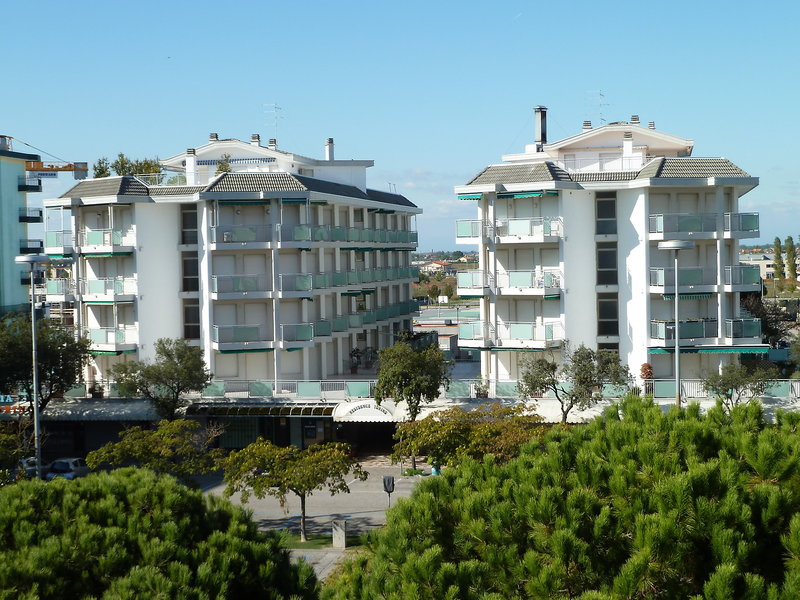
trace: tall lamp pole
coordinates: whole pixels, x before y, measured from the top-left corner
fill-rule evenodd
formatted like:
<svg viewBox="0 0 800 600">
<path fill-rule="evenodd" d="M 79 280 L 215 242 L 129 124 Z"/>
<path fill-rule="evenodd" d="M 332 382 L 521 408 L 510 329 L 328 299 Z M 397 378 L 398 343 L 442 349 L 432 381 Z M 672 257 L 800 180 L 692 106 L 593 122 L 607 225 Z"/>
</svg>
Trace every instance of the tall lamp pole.
<svg viewBox="0 0 800 600">
<path fill-rule="evenodd" d="M 681 240 L 670 240 L 657 243 L 660 250 L 671 250 L 673 258 L 674 278 L 674 354 L 675 386 L 676 390 L 675 395 L 675 402 L 677 407 L 681 408 L 681 388 L 680 365 L 680 347 L 679 324 L 679 291 L 678 252 L 681 250 L 693 249 L 695 246 L 694 242 Z"/>
</svg>

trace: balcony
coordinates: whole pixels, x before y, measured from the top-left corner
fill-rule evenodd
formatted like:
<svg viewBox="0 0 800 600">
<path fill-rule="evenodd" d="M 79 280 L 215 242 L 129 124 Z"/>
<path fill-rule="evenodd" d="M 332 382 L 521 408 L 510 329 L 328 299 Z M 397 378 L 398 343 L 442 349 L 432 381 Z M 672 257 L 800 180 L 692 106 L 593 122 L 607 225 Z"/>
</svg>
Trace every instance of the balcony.
<svg viewBox="0 0 800 600">
<path fill-rule="evenodd" d="M 81 254 L 132 254 L 136 243 L 136 237 L 133 228 L 126 231 L 114 229 L 81 229 L 78 234 L 78 238 Z"/>
<path fill-rule="evenodd" d="M 210 228 L 210 242 L 212 250 L 237 249 L 245 248 L 262 249 L 267 247 L 273 240 L 272 230 L 270 225 L 219 225 Z"/>
<path fill-rule="evenodd" d="M 691 345 L 695 343 L 710 343 L 718 337 L 718 323 L 716 319 L 688 319 L 679 321 L 679 332 L 681 343 L 685 340 Z M 663 342 L 662 344 L 675 341 L 675 321 L 650 320 L 650 338 L 655 342 Z"/>
<path fill-rule="evenodd" d="M 20 254 L 41 254 L 44 249 L 43 241 L 36 239 L 19 239 L 19 250 Z"/>
<path fill-rule="evenodd" d="M 64 302 L 73 298 L 75 291 L 75 281 L 70 278 L 48 278 L 44 283 L 44 292 L 47 297 L 47 301 L 52 302 Z"/>
<path fill-rule="evenodd" d="M 560 217 L 537 217 L 535 218 L 515 218 L 498 220 L 495 225 L 493 233 L 497 243 L 541 243 L 558 241 L 563 235 L 563 225 Z"/>
<path fill-rule="evenodd" d="M 93 349 L 101 351 L 117 351 L 136 350 L 138 342 L 138 333 L 135 327 L 99 327 L 87 329 L 87 336 L 92 343 Z"/>
<path fill-rule="evenodd" d="M 497 294 L 506 295 L 559 296 L 561 291 L 562 283 L 562 276 L 559 270 L 516 270 L 512 271 L 500 272 L 495 275 Z"/>
<path fill-rule="evenodd" d="M 308 297 L 313 289 L 313 275 L 309 273 L 295 273 L 293 274 L 280 274 L 278 282 L 280 292 L 288 297 Z"/>
<path fill-rule="evenodd" d="M 43 213 L 42 209 L 30 208 L 19 208 L 18 219 L 20 223 L 43 223 Z"/>
<path fill-rule="evenodd" d="M 19 176 L 18 179 L 18 191 L 23 192 L 42 192 L 42 183 L 40 178 L 33 177 L 27 176 Z"/>
<path fill-rule="evenodd" d="M 678 267 L 678 283 L 679 289 L 682 293 L 691 292 L 714 292 L 717 278 L 715 269 L 700 267 Z M 674 268 L 666 267 L 652 267 L 649 272 L 651 293 L 663 294 L 669 291 L 674 294 L 675 284 Z"/>
<path fill-rule="evenodd" d="M 653 240 L 661 240 L 667 237 L 677 239 L 716 239 L 720 237 L 718 227 L 718 217 L 722 216 L 722 238 L 750 238 L 759 236 L 759 213 L 725 213 L 721 216 L 717 213 L 702 213 L 700 214 L 655 214 L 649 216 L 649 231 Z"/>
<path fill-rule="evenodd" d="M 456 277 L 457 281 L 457 294 L 460 296 L 467 296 L 484 295 L 489 287 L 488 274 L 482 270 L 472 270 L 470 271 L 458 272 Z"/>
<path fill-rule="evenodd" d="M 724 278 L 723 282 L 726 287 L 727 291 L 741 292 L 744 291 L 759 291 L 761 288 L 760 268 L 756 265 L 749 265 L 739 264 L 741 265 L 728 266 L 724 268 Z"/>
<path fill-rule="evenodd" d="M 322 336 L 324 337 L 331 336 L 332 332 L 332 325 L 331 321 L 325 320 L 319 320 L 314 322 L 314 336 Z"/>
<path fill-rule="evenodd" d="M 240 274 L 236 275 L 215 275 L 211 277 L 210 288 L 212 299 L 217 300 L 249 298 L 268 298 L 272 289 L 272 285 L 271 278 L 264 274 Z"/>
<path fill-rule="evenodd" d="M 551 322 L 513 322 L 499 323 L 496 327 L 484 321 L 471 321 L 459 324 L 459 342 L 462 346 L 473 347 L 505 347 L 542 349 L 559 346 L 564 338 L 563 324 L 559 321 Z"/>
<path fill-rule="evenodd" d="M 314 328 L 312 324 L 304 323 L 306 324 L 281 324 L 280 326 L 282 342 L 309 342 L 314 340 Z"/>
<path fill-rule="evenodd" d="M 344 242 L 364 244 L 376 244 L 375 248 L 380 248 L 379 244 L 405 244 L 416 245 L 418 237 L 417 231 L 372 229 L 364 228 L 327 225 L 292 224 L 276 224 L 275 229 L 275 240 L 282 243 L 300 243 L 304 244 L 330 242 Z"/>
<path fill-rule="evenodd" d="M 256 349 L 266 349 L 274 347 L 274 340 L 271 332 L 265 325 L 257 324 L 254 325 L 246 324 L 240 325 L 212 325 L 211 337 L 214 349 L 222 351 L 231 350 Z"/>
<path fill-rule="evenodd" d="M 127 301 L 133 301 L 137 292 L 137 284 L 136 279 L 132 278 L 118 277 L 104 277 L 106 278 L 87 279 L 81 280 L 79 287 L 81 296 L 83 301 L 100 300 L 105 300 L 122 302 Z"/>
<path fill-rule="evenodd" d="M 61 231 L 45 231 L 45 252 L 48 254 L 54 254 L 58 255 L 71 254 L 73 250 L 73 235 L 71 230 L 65 230 Z"/>
<path fill-rule="evenodd" d="M 483 221 L 477 220 L 456 220 L 456 241 L 471 244 L 478 243 L 483 239 L 486 225 Z"/>
<path fill-rule="evenodd" d="M 760 319 L 750 318 L 740 318 L 736 319 L 725 319 L 725 337 L 734 340 L 746 339 L 750 342 L 760 342 L 762 337 Z"/>
</svg>

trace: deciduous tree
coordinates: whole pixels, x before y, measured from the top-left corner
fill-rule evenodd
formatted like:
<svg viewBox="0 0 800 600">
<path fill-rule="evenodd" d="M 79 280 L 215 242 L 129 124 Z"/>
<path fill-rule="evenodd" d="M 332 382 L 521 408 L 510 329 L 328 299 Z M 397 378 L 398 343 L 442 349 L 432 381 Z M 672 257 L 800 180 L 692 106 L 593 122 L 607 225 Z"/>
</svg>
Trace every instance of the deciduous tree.
<svg viewBox="0 0 800 600">
<path fill-rule="evenodd" d="M 773 259 L 774 283 L 778 290 L 782 290 L 785 277 L 785 264 L 783 258 L 783 250 L 780 238 L 776 236 L 774 239 L 773 250 Z"/>
<path fill-rule="evenodd" d="M 219 461 L 219 466 L 224 470 L 225 492 L 226 497 L 239 492 L 243 502 L 247 502 L 251 493 L 257 498 L 263 498 L 269 495 L 279 499 L 281 506 L 285 506 L 287 494 L 292 493 L 299 497 L 301 510 L 300 521 L 300 540 L 306 542 L 306 498 L 316 490 L 326 489 L 333 495 L 339 493 L 350 493 L 346 478 L 349 473 L 364 481 L 368 475 L 352 455 L 350 447 L 342 443 L 315 444 L 303 450 L 293 446 L 279 447 L 259 437 L 257 441 Z"/>
<path fill-rule="evenodd" d="M 112 169 L 117 176 L 130 176 L 139 174 L 158 173 L 162 170 L 158 158 L 131 159 L 122 153 L 119 153 L 116 159 L 110 163 L 106 157 L 102 157 L 96 161 L 93 167 L 93 175 L 95 178 L 110 177 Z"/>
<path fill-rule="evenodd" d="M 576 350 L 570 351 L 566 346 L 562 352 L 563 358 L 560 366 L 553 361 L 543 358 L 536 358 L 526 361 L 518 384 L 521 394 L 527 398 L 537 397 L 547 392 L 551 392 L 559 402 L 562 415 L 562 423 L 566 423 L 569 414 L 573 409 L 584 410 L 598 403 L 603 397 L 603 385 L 629 386 L 631 379 L 627 366 L 622 364 L 617 353 L 605 350 L 594 351 L 581 344 Z"/>
<path fill-rule="evenodd" d="M 729 412 L 740 403 L 743 398 L 756 398 L 763 395 L 770 383 L 779 377 L 779 371 L 772 365 L 768 363 L 754 367 L 750 367 L 740 364 L 732 364 L 724 365 L 720 372 L 707 375 L 703 382 L 705 391 L 721 401 L 725 409 Z"/>
<path fill-rule="evenodd" d="M 791 293 L 795 290 L 797 285 L 796 250 L 794 241 L 792 236 L 787 236 L 784 246 L 785 246 L 785 263 L 787 282 L 787 288 Z"/>
<path fill-rule="evenodd" d="M 144 361 L 134 361 L 119 363 L 111 369 L 122 394 L 130 396 L 140 395 L 151 400 L 160 416 L 165 419 L 171 420 L 176 418 L 177 411 L 188 404 L 185 393 L 202 391 L 211 380 L 212 375 L 206 367 L 200 348 L 189 344 L 186 340 L 161 338 L 155 342 L 156 361 L 152 362 Z"/>
<path fill-rule="evenodd" d="M 86 460 L 88 465 L 93 468 L 105 465 L 116 467 L 133 463 L 137 466 L 150 469 L 158 473 L 170 474 L 185 482 L 190 481 L 193 475 L 208 473 L 216 468 L 216 461 L 223 457 L 224 453 L 221 449 L 211 447 L 215 440 L 223 431 L 218 428 L 204 428 L 196 421 L 179 419 L 173 421 L 163 420 L 153 429 L 136 426 L 123 430 L 119 435 L 120 441 L 108 443 L 99 449 L 88 453 Z"/>
</svg>

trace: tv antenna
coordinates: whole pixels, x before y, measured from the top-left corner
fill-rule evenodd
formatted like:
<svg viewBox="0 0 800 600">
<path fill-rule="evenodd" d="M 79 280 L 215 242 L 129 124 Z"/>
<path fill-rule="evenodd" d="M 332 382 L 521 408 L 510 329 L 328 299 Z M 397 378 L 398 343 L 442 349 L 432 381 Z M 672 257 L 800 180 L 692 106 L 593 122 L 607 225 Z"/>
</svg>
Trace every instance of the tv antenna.
<svg viewBox="0 0 800 600">
<path fill-rule="evenodd" d="M 285 118 L 279 114 L 282 109 L 276 102 L 271 104 L 264 104 L 264 112 L 268 115 L 272 115 L 272 119 L 267 121 L 266 125 L 274 127 L 274 136 L 277 140 L 278 136 L 278 124 L 279 120 Z"/>
<path fill-rule="evenodd" d="M 604 108 L 611 105 L 605 101 L 606 97 L 603 90 L 594 90 L 587 93 L 596 94 L 597 102 L 597 106 L 599 113 L 599 121 L 600 125 L 604 125 L 608 123 L 604 115 Z"/>
</svg>

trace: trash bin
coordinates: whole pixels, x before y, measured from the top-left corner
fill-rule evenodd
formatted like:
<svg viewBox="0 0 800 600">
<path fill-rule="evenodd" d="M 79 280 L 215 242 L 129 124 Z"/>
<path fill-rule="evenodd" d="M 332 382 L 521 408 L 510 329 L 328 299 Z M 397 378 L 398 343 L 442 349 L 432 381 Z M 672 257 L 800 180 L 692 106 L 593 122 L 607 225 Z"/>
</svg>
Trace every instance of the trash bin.
<svg viewBox="0 0 800 600">
<path fill-rule="evenodd" d="M 437 463 L 432 463 L 431 466 L 431 475 L 439 475 L 440 473 L 440 465 Z"/>
</svg>

